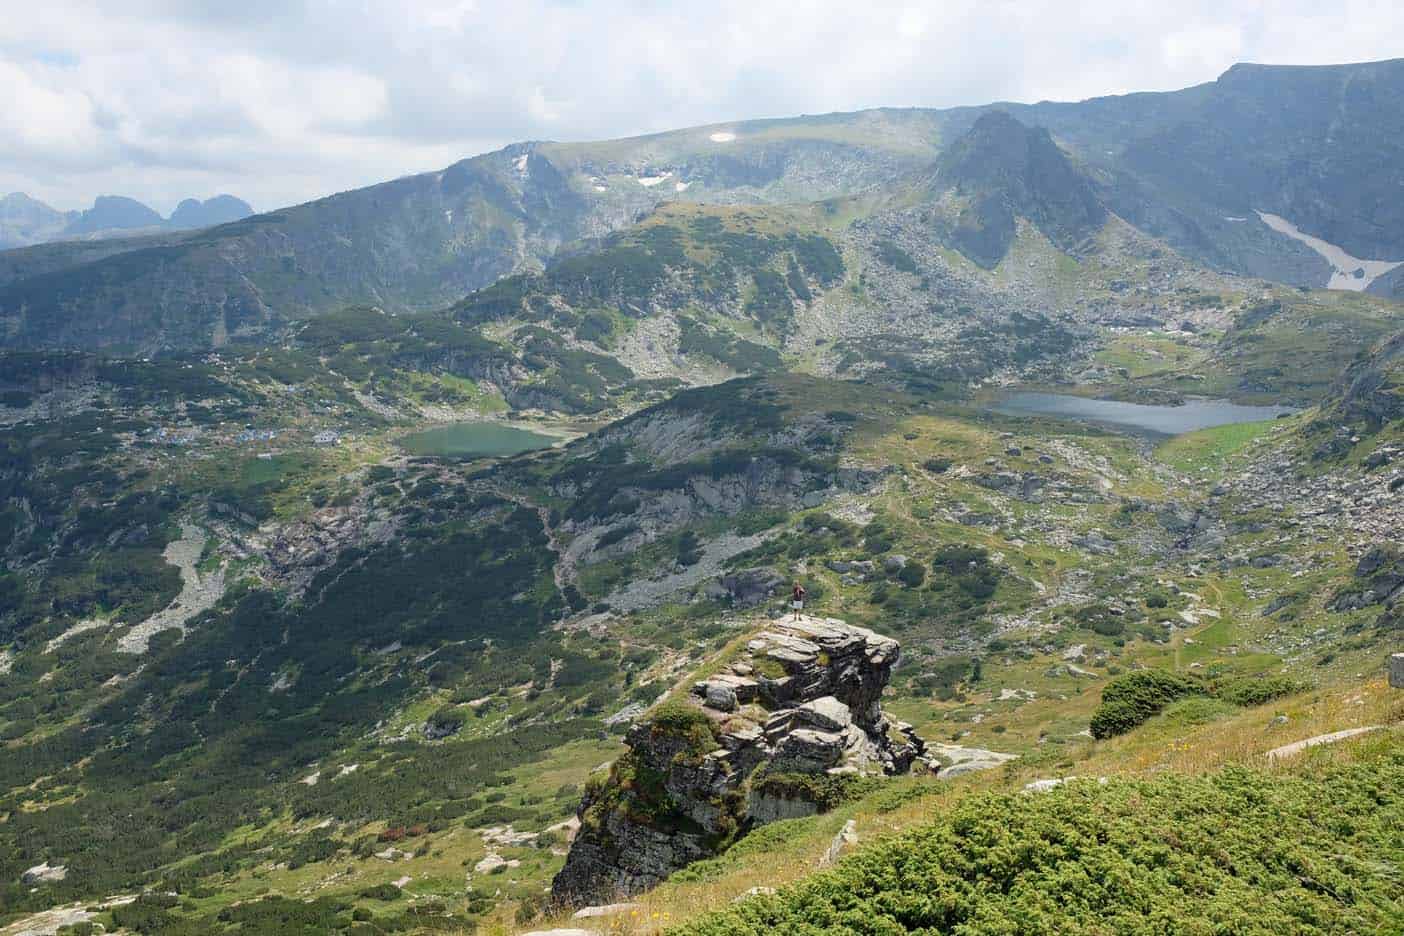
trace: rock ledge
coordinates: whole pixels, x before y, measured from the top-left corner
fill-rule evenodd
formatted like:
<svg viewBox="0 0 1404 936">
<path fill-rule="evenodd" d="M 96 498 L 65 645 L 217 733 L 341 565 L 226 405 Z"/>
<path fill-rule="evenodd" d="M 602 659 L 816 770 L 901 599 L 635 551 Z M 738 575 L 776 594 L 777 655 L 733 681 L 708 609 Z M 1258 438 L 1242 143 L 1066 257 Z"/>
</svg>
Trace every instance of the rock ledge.
<svg viewBox="0 0 1404 936">
<path fill-rule="evenodd" d="M 916 765 L 930 771 L 924 744 L 908 726 L 885 717 L 879 699 L 901 652 L 896 641 L 835 619 L 803 618 L 769 622 L 711 676 L 687 687 L 682 697 L 657 706 L 625 736 L 629 749 L 612 767 L 607 777 L 589 786 L 579 808 L 581 828 L 563 868 L 553 883 L 553 900 L 560 906 L 606 903 L 646 890 L 689 863 L 714 855 L 752 827 L 775 820 L 810 815 L 832 806 L 863 777 L 905 773 Z"/>
</svg>

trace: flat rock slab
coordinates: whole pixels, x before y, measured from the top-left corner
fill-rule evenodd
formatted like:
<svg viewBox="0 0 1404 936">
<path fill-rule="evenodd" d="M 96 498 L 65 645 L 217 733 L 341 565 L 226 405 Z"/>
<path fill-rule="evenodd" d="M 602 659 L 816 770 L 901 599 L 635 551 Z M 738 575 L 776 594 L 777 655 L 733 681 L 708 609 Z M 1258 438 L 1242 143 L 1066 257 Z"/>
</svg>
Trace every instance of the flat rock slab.
<svg viewBox="0 0 1404 936">
<path fill-rule="evenodd" d="M 799 719 L 825 731 L 841 731 L 852 725 L 852 714 L 849 707 L 832 696 L 825 696 L 799 706 L 795 713 Z"/>
<path fill-rule="evenodd" d="M 627 902 L 592 906 L 582 908 L 572 914 L 572 919 L 586 919 L 612 916 L 639 909 L 640 904 Z"/>
<path fill-rule="evenodd" d="M 1060 786 L 1079 780 L 1086 781 L 1093 779 L 1075 776 L 1041 779 L 1026 783 L 1023 790 L 1028 793 L 1039 793 L 1048 792 Z M 1108 777 L 1100 776 L 1095 779 L 1098 784 L 1105 786 L 1108 782 Z"/>
<path fill-rule="evenodd" d="M 1017 759 L 1018 755 L 931 741 L 928 745 L 928 754 L 940 760 L 944 764 L 938 773 L 939 779 L 950 779 L 968 773 L 994 768 L 1012 760 Z"/>
<path fill-rule="evenodd" d="M 1319 735 L 1276 748 L 1267 752 L 1267 757 L 1272 760 L 1293 756 L 1310 747 L 1334 743 L 1378 730 L 1383 726 L 1374 725 L 1360 727 Z"/>
<path fill-rule="evenodd" d="M 1404 689 L 1404 653 L 1395 653 L 1389 658 L 1388 667 L 1389 686 L 1400 689 Z"/>
</svg>

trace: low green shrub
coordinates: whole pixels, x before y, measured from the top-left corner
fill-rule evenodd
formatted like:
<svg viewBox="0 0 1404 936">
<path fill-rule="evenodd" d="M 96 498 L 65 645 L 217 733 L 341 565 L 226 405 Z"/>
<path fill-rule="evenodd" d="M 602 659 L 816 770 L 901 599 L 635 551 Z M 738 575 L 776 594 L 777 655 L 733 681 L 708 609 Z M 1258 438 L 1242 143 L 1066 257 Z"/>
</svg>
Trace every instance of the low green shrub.
<svg viewBox="0 0 1404 936">
<path fill-rule="evenodd" d="M 815 804 L 819 812 L 826 812 L 863 796 L 883 781 L 876 778 L 865 778 L 854 775 L 842 775 L 791 773 L 766 773 L 751 779 L 752 790 L 763 795 L 789 800 L 801 800 Z"/>
<path fill-rule="evenodd" d="M 1094 738 L 1103 739 L 1128 732 L 1160 712 L 1170 703 L 1187 696 L 1206 693 L 1206 688 L 1198 681 L 1166 671 L 1149 669 L 1128 673 L 1109 682 L 1103 690 L 1101 704 L 1091 719 L 1090 730 Z"/>
<path fill-rule="evenodd" d="M 672 700 L 661 705 L 651 714 L 650 725 L 654 733 L 666 733 L 688 738 L 694 751 L 701 753 L 714 749 L 717 742 L 716 727 L 709 717 L 695 706 L 679 700 Z"/>
<path fill-rule="evenodd" d="M 1294 694 L 1303 691 L 1307 688 L 1306 684 L 1286 676 L 1269 676 L 1265 677 L 1240 678 L 1227 681 L 1217 686 L 1215 695 L 1235 705 L 1246 707 L 1258 706 L 1281 697 Z"/>
<path fill-rule="evenodd" d="M 1328 766 L 1296 777 L 1235 767 L 1204 776 L 1163 775 L 1152 779 L 1068 784 L 1038 795 L 1011 793 L 972 795 L 957 800 L 926 827 L 884 839 L 777 894 L 752 897 L 685 924 L 673 932 L 682 936 L 819 936 L 823 934 L 978 933 L 1167 933 L 1304 934 L 1394 932 L 1404 914 L 1397 874 L 1379 870 L 1397 868 L 1404 859 L 1404 749 L 1396 742 L 1363 763 Z"/>
<path fill-rule="evenodd" d="M 1261 705 L 1278 698 L 1305 690 L 1306 684 L 1286 676 L 1233 677 L 1210 683 L 1162 670 L 1141 670 L 1118 676 L 1107 684 L 1102 693 L 1102 702 L 1091 718 L 1090 729 L 1094 738 L 1103 739 L 1131 731 L 1179 700 L 1200 696 L 1211 698 L 1221 704 L 1217 707 L 1193 707 L 1180 714 L 1191 723 L 1200 723 L 1224 711 L 1224 705 L 1247 707 Z"/>
</svg>

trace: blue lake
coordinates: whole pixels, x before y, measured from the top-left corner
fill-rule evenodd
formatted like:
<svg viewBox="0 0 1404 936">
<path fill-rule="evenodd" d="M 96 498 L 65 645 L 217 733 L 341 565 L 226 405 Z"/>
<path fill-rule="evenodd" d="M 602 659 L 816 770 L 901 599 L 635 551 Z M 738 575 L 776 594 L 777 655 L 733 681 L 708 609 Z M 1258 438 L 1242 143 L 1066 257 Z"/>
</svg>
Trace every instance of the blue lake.
<svg viewBox="0 0 1404 936">
<path fill-rule="evenodd" d="M 1170 436 L 1216 426 L 1266 420 L 1295 412 L 1291 407 L 1242 405 L 1222 400 L 1189 400 L 1178 406 L 1139 404 L 1052 393 L 1017 391 L 1002 395 L 989 407 L 995 412 L 1018 416 L 1041 415 L 1082 420 L 1154 436 Z"/>
</svg>

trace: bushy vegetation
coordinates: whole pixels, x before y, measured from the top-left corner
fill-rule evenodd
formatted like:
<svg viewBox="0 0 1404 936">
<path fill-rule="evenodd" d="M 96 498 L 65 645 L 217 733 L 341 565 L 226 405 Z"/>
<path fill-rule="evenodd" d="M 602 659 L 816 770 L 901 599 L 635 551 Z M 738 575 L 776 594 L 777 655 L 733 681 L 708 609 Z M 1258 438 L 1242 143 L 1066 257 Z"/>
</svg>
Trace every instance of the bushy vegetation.
<svg viewBox="0 0 1404 936">
<path fill-rule="evenodd" d="M 1103 690 L 1101 703 L 1091 719 L 1090 729 L 1094 738 L 1102 739 L 1128 732 L 1160 712 L 1170 703 L 1187 696 L 1206 693 L 1206 688 L 1201 682 L 1163 670 L 1147 669 L 1122 675 L 1109 682 Z"/>
<path fill-rule="evenodd" d="M 1210 682 L 1157 669 L 1137 670 L 1117 677 L 1103 688 L 1101 703 L 1091 718 L 1090 729 L 1094 738 L 1102 739 L 1126 733 L 1158 714 L 1173 702 L 1195 696 L 1208 696 L 1233 705 L 1247 707 L 1259 705 L 1303 690 L 1306 686 L 1298 680 L 1284 676 L 1232 677 Z"/>
<path fill-rule="evenodd" d="M 684 317 L 679 319 L 679 351 L 683 354 L 703 354 L 741 373 L 759 373 L 778 369 L 782 363 L 779 353 L 773 349 L 709 327 L 693 318 Z"/>
<path fill-rule="evenodd" d="M 1300 777 L 1236 768 L 1205 776 L 1162 776 L 1152 780 L 1070 783 L 1044 794 L 982 794 L 961 798 L 930 825 L 869 846 L 837 865 L 773 896 L 754 897 L 673 930 L 687 936 L 812 936 L 816 934 L 981 933 L 1181 933 L 1302 934 L 1390 932 L 1404 916 L 1404 901 L 1395 874 L 1379 872 L 1404 862 L 1404 843 L 1396 832 L 1404 822 L 1404 752 L 1395 746 L 1368 761 Z"/>
<path fill-rule="evenodd" d="M 1304 691 L 1308 686 L 1299 680 L 1285 676 L 1266 676 L 1262 677 L 1243 677 L 1227 680 L 1215 687 L 1214 695 L 1234 705 L 1245 707 L 1251 707 L 1265 704 L 1276 699 Z"/>
<path fill-rule="evenodd" d="M 697 707 L 681 700 L 672 700 L 664 703 L 652 712 L 649 721 L 651 731 L 656 734 L 667 734 L 687 740 L 695 753 L 705 753 L 715 748 L 717 741 L 717 729 L 712 720 Z"/>
<path fill-rule="evenodd" d="M 753 792 L 772 797 L 789 800 L 800 800 L 814 804 L 820 812 L 826 812 L 871 792 L 884 782 L 880 777 L 863 777 L 852 774 L 837 775 L 796 773 L 776 773 L 764 772 L 750 779 L 750 787 Z"/>
<path fill-rule="evenodd" d="M 908 252 L 892 240 L 887 239 L 879 241 L 876 245 L 878 259 L 900 272 L 911 273 L 916 273 L 918 268 L 915 261 Z"/>
</svg>

